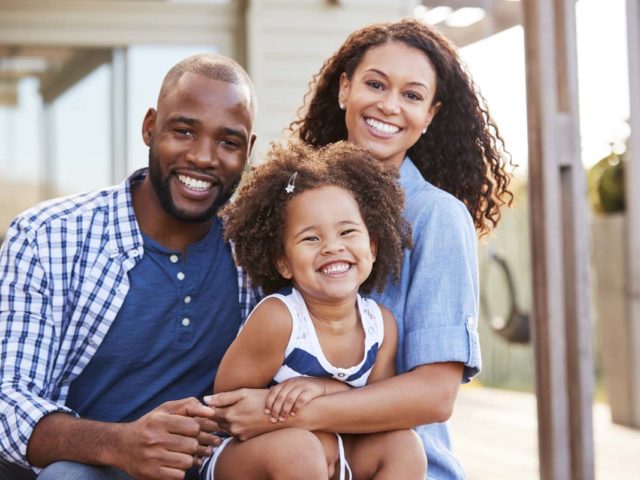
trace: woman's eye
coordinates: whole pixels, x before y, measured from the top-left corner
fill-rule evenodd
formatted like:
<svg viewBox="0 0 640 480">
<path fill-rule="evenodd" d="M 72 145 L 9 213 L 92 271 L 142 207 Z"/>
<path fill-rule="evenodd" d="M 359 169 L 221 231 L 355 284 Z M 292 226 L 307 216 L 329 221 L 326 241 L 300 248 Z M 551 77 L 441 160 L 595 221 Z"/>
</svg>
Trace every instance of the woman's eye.
<svg viewBox="0 0 640 480">
<path fill-rule="evenodd" d="M 370 87 L 374 89 L 382 89 L 384 88 L 383 84 L 377 81 L 369 81 L 365 83 Z"/>
<path fill-rule="evenodd" d="M 423 99 L 422 96 L 414 92 L 408 92 L 404 95 L 411 100 L 417 101 L 421 101 Z"/>
</svg>

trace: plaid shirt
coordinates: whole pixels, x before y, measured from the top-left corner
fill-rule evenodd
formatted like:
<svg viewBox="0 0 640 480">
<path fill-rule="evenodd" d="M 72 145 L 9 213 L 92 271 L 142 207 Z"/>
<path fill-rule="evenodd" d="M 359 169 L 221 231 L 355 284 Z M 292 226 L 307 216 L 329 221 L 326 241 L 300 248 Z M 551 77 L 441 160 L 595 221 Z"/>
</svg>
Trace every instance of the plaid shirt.
<svg viewBox="0 0 640 480">
<path fill-rule="evenodd" d="M 28 441 L 38 421 L 44 416 L 57 411 L 76 414 L 65 406 L 70 383 L 82 372 L 97 350 L 117 315 L 129 290 L 128 273 L 143 256 L 143 241 L 133 210 L 130 186 L 143 180 L 148 172 L 142 168 L 121 184 L 107 189 L 46 202 L 18 216 L 12 223 L 0 252 L 0 457 L 27 466 L 26 451 Z M 238 269 L 239 301 L 244 319 L 256 302 L 256 293 L 249 286 L 246 276 Z"/>
</svg>

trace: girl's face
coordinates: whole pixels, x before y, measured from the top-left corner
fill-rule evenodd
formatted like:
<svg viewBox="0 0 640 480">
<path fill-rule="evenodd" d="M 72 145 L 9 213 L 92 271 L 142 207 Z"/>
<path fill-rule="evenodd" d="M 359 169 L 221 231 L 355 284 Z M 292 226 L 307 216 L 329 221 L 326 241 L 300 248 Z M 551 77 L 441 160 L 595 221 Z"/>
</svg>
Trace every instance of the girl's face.
<svg viewBox="0 0 640 480">
<path fill-rule="evenodd" d="M 279 272 L 284 278 L 292 280 L 294 285 L 301 293 L 307 302 L 333 303 L 346 299 L 353 299 L 360 286 L 368 277 L 371 272 L 376 253 L 376 246 L 370 237 L 356 201 L 350 192 L 336 186 L 326 186 L 315 189 L 304 191 L 287 204 L 284 237 L 284 254 L 276 263 Z"/>
<path fill-rule="evenodd" d="M 416 143 L 439 109 L 440 103 L 432 104 L 436 90 L 436 73 L 429 59 L 422 51 L 400 42 L 390 42 L 371 48 L 367 51 L 350 79 L 343 73 L 340 80 L 339 100 L 346 108 L 345 118 L 349 141 L 368 149 L 379 159 L 392 167 L 399 168 L 406 155 L 407 150 Z"/>
</svg>

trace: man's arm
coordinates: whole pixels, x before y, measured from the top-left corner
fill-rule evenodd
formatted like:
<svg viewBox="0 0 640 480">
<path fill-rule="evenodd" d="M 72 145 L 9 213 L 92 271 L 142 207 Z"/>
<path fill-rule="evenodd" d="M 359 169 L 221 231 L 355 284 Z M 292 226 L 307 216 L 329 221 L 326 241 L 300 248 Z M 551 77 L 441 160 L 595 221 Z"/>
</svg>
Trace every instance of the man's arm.
<svg viewBox="0 0 640 480">
<path fill-rule="evenodd" d="M 210 446 L 220 443 L 218 438 L 207 432 L 218 430 L 217 424 L 210 419 L 214 412 L 194 398 L 165 403 L 146 415 L 131 423 L 105 423 L 76 418 L 64 413 L 53 413 L 43 418 L 35 427 L 28 445 L 27 456 L 32 466 L 43 467 L 60 460 L 69 460 L 86 464 L 115 466 L 135 478 L 146 479 L 182 479 L 186 469 L 201 463 L 200 457 L 212 455 Z"/>
</svg>

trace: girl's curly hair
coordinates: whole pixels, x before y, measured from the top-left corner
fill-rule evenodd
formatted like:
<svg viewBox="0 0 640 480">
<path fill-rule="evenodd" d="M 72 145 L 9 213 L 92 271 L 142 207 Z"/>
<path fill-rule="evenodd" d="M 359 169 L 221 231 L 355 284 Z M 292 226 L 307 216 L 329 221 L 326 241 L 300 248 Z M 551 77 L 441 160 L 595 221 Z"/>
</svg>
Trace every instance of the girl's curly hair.
<svg viewBox="0 0 640 480">
<path fill-rule="evenodd" d="M 484 99 L 480 94 L 450 42 L 435 30 L 413 19 L 405 19 L 391 23 L 372 24 L 351 34 L 337 52 L 324 63 L 319 73 L 315 75 L 305 96 L 305 104 L 298 112 L 298 118 L 288 127 L 303 141 L 317 148 L 347 138 L 348 134 L 345 124 L 345 112 L 338 107 L 340 77 L 343 71 L 350 80 L 367 50 L 389 42 L 400 42 L 424 52 L 435 68 L 437 81 L 434 103 L 441 102 L 441 106 L 425 134 L 408 150 L 408 154 L 426 180 L 463 201 L 470 213 L 477 229 L 484 235 L 497 225 L 500 218 L 500 208 L 505 204 L 511 204 L 513 196 L 508 187 L 512 174 L 506 171 L 507 164 L 512 165 L 496 126 L 490 116 Z"/>
<path fill-rule="evenodd" d="M 290 281 L 280 276 L 274 262 L 284 254 L 285 215 L 288 203 L 303 192 L 326 186 L 337 186 L 352 194 L 358 205 L 370 237 L 377 245 L 377 258 L 370 275 L 359 289 L 365 294 L 375 289 L 381 292 L 390 277 L 398 281 L 403 259 L 403 250 L 411 246 L 411 227 L 402 216 L 404 196 L 393 172 L 384 170 L 380 162 L 374 159 L 366 150 L 345 142 L 338 142 L 317 150 L 298 141 L 285 146 L 271 145 L 265 162 L 254 168 L 248 174 L 235 202 L 228 204 L 220 213 L 225 225 L 225 238 L 234 242 L 236 262 L 247 271 L 254 286 L 260 287 L 268 294 L 290 285 Z M 294 173 L 298 173 L 294 181 L 295 189 L 289 193 L 286 188 Z"/>
</svg>

